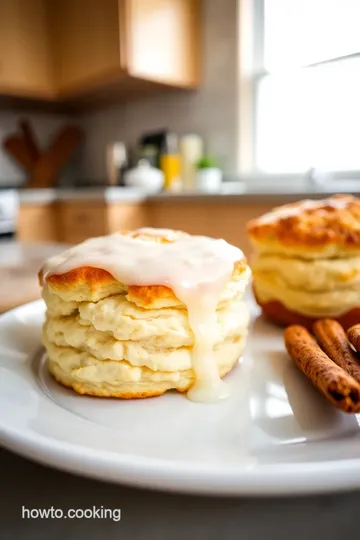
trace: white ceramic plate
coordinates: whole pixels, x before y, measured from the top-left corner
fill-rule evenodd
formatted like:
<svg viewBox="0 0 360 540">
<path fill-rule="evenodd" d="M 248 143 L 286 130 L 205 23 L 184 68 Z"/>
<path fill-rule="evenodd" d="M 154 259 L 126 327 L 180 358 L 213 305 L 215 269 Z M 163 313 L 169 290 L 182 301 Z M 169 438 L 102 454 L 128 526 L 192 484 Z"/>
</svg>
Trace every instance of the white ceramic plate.
<svg viewBox="0 0 360 540">
<path fill-rule="evenodd" d="M 140 486 L 184 492 L 216 494 L 249 494 L 253 495 L 292 494 L 332 491 L 360 487 L 360 442 L 359 417 L 343 414 L 333 409 L 294 366 L 283 349 L 282 331 L 261 320 L 253 303 L 253 324 L 245 358 L 226 379 L 232 387 L 232 398 L 215 405 L 191 403 L 182 394 L 170 393 L 161 397 L 135 401 L 129 401 L 84 397 L 60 386 L 47 374 L 40 342 L 44 308 L 41 301 L 25 305 L 0 317 L 0 440 L 4 447 L 50 466 L 106 480 Z"/>
</svg>

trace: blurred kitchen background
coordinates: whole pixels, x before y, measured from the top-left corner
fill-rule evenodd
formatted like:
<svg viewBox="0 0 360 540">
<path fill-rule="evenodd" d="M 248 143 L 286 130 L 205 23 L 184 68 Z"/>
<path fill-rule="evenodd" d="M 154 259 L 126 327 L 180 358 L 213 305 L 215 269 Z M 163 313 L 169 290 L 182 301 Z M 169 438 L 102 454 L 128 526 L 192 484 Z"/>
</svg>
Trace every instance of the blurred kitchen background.
<svg viewBox="0 0 360 540">
<path fill-rule="evenodd" d="M 245 232 L 246 221 L 276 205 L 307 197 L 321 197 L 334 192 L 357 194 L 360 190 L 360 0 L 0 0 L 0 259 L 9 275 L 19 263 L 33 273 L 33 268 L 24 262 L 33 259 L 38 264 L 40 249 L 78 242 L 88 237 L 141 226 L 167 227 L 220 237 L 242 247 L 247 255 L 250 251 Z M 24 259 L 24 249 L 36 254 Z"/>
</svg>

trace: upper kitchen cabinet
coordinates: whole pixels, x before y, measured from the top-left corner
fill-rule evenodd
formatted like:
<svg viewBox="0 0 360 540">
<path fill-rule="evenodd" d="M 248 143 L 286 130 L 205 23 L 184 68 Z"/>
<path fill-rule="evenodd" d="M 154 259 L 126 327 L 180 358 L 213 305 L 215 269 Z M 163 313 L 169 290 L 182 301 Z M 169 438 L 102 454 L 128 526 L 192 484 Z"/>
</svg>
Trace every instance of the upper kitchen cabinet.
<svg viewBox="0 0 360 540">
<path fill-rule="evenodd" d="M 47 0 L 0 0 L 0 94 L 28 98 L 54 98 L 54 91 L 52 75 L 52 53 L 49 38 L 49 32 L 48 5 Z"/>
<path fill-rule="evenodd" d="M 119 4 L 123 6 L 122 31 L 125 38 L 125 65 L 129 73 L 133 76 L 155 81 L 179 87 L 196 87 L 199 81 L 199 49 L 201 20 L 199 16 L 200 6 L 198 0 L 125 0 Z"/>
<path fill-rule="evenodd" d="M 54 0 L 49 2 L 52 41 L 55 71 L 55 84 L 60 97 L 68 98 L 86 95 L 93 92 L 100 94 L 112 89 L 113 94 L 132 94 L 144 89 L 154 88 L 154 84 L 175 87 L 194 88 L 199 82 L 199 44 L 200 22 L 199 18 L 200 4 L 198 0 Z"/>
<path fill-rule="evenodd" d="M 0 95 L 45 99 L 61 103 L 68 102 L 73 104 L 120 100 L 165 88 L 195 88 L 199 82 L 199 49 L 201 25 L 200 16 L 201 0 L 0 0 Z"/>
<path fill-rule="evenodd" d="M 122 2 L 117 0 L 54 0 L 49 2 L 50 19 L 54 62 L 55 84 L 60 96 L 76 95 L 89 90 L 97 86 L 103 86 L 122 75 L 123 71 L 121 57 L 123 53 L 121 45 L 122 23 L 120 16 L 119 7 Z"/>
</svg>

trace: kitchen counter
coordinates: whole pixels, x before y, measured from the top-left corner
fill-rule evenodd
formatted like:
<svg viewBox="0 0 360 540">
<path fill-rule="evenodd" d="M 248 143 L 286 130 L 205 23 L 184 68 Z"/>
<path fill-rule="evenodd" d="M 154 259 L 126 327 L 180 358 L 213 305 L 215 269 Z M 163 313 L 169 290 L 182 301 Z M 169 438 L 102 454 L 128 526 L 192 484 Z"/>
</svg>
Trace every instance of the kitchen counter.
<svg viewBox="0 0 360 540">
<path fill-rule="evenodd" d="M 306 185 L 297 183 L 270 184 L 248 184 L 237 182 L 224 183 L 220 193 L 162 193 L 154 195 L 148 195 L 141 190 L 117 187 L 65 189 L 24 189 L 19 191 L 20 209 L 17 227 L 17 238 L 22 242 L 32 241 L 77 243 L 92 236 L 100 236 L 118 231 L 146 227 L 168 228 L 185 231 L 191 234 L 197 234 L 222 238 L 242 249 L 246 255 L 250 255 L 251 249 L 246 232 L 246 225 L 248 221 L 270 210 L 276 206 L 306 198 L 323 198 L 337 192 L 350 193 L 360 193 L 360 181 L 344 181 L 306 189 Z"/>
<path fill-rule="evenodd" d="M 85 201 L 102 201 L 108 204 L 117 203 L 163 203 L 167 202 L 176 203 L 223 202 L 234 201 L 245 204 L 254 202 L 258 203 L 265 200 L 269 202 L 274 201 L 275 204 L 282 204 L 295 201 L 304 198 L 320 198 L 327 197 L 335 193 L 360 194 L 360 180 L 333 182 L 323 186 L 309 186 L 299 184 L 294 186 L 288 185 L 267 186 L 263 183 L 262 185 L 254 185 L 237 182 L 224 183 L 221 191 L 214 193 L 204 193 L 191 191 L 176 193 L 163 193 L 152 195 L 147 194 L 142 190 L 132 188 L 114 187 L 75 188 L 23 189 L 19 190 L 19 198 L 21 204 L 48 204 L 58 201 L 74 202 Z"/>
<path fill-rule="evenodd" d="M 38 280 L 38 272 L 44 261 L 50 257 L 60 253 L 69 246 L 65 244 L 27 244 L 23 245 L 12 241 L 2 240 L 0 243 L 0 314 L 6 311 L 28 302 L 41 298 L 41 291 Z"/>
</svg>

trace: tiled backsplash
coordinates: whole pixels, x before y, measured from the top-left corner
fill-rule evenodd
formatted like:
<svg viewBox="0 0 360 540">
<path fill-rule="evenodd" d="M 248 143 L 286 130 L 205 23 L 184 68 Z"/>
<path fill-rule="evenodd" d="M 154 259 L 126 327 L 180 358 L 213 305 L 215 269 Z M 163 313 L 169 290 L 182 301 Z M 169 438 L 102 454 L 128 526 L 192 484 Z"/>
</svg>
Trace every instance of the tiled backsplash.
<svg viewBox="0 0 360 540">
<path fill-rule="evenodd" d="M 60 127 L 71 120 L 64 115 L 37 114 L 30 114 L 23 112 L 20 114 L 15 111 L 0 110 L 0 145 L 4 137 L 16 131 L 18 118 L 28 118 L 31 122 L 34 128 L 40 146 L 45 148 L 51 138 Z M 25 180 L 25 174 L 21 168 L 0 148 L 0 187 L 19 186 L 23 184 Z M 75 173 L 71 175 L 71 179 L 75 177 Z M 65 176 L 65 182 L 68 176 L 69 172 Z"/>
<path fill-rule="evenodd" d="M 105 160 L 106 144 L 114 140 L 121 140 L 133 145 L 144 131 L 168 128 L 179 133 L 196 132 L 204 137 L 208 151 L 218 155 L 227 172 L 234 172 L 237 149 L 237 104 L 238 100 L 237 77 L 237 0 L 204 0 L 203 62 L 203 76 L 201 88 L 195 92 L 176 92 L 165 95 L 160 95 L 132 102 L 84 116 L 83 121 L 87 139 L 82 167 L 83 177 L 95 180 L 103 179 L 106 173 Z"/>
<path fill-rule="evenodd" d="M 75 122 L 85 129 L 86 143 L 78 167 L 70 170 L 70 177 L 63 179 L 62 183 L 69 184 L 72 179 L 84 179 L 101 183 L 106 177 L 106 145 L 113 140 L 121 140 L 129 144 L 134 144 L 143 132 L 165 127 L 180 133 L 196 132 L 204 137 L 208 151 L 218 156 L 226 172 L 234 173 L 237 153 L 237 109 L 238 99 L 237 76 L 237 0 L 204 0 L 204 28 L 203 35 L 204 45 L 202 86 L 198 91 L 188 92 L 175 92 L 131 102 L 95 112 L 84 114 L 78 118 L 44 114 L 31 114 L 30 119 L 33 123 L 41 144 L 45 144 L 51 135 L 65 122 Z M 13 185 L 21 183 L 25 175 L 0 149 L 0 185 L 9 182 Z M 0 140 L 16 127 L 17 116 L 15 112 L 0 111 Z"/>
</svg>

